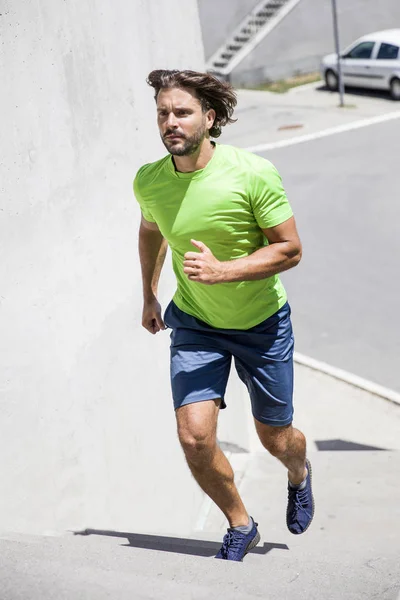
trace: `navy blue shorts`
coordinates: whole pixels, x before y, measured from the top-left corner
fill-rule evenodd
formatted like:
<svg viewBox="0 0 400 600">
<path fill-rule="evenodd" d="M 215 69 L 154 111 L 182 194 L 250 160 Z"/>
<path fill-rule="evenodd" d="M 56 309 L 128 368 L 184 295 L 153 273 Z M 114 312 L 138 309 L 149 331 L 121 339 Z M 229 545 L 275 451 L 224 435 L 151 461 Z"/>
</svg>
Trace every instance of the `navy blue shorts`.
<svg viewBox="0 0 400 600">
<path fill-rule="evenodd" d="M 290 316 L 291 312 L 288 302 L 273 315 L 259 324 L 247 330 L 222 329 L 216 328 L 180 310 L 172 301 L 165 310 L 164 321 L 166 326 L 172 329 L 171 336 L 171 385 L 175 409 L 190 403 L 221 398 L 221 408 L 226 408 L 225 393 L 233 356 L 238 375 L 248 388 L 252 406 L 252 414 L 258 421 L 273 426 L 282 426 L 290 424 L 293 418 L 293 357 L 294 341 Z"/>
</svg>

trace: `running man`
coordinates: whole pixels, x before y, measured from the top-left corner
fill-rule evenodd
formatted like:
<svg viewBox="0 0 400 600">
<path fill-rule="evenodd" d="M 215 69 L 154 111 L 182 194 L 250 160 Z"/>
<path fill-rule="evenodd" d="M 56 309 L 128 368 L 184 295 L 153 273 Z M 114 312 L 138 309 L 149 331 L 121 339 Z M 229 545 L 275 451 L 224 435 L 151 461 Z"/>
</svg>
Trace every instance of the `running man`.
<svg viewBox="0 0 400 600">
<path fill-rule="evenodd" d="M 163 159 L 140 167 L 134 182 L 134 191 L 143 213 L 139 233 L 139 251 L 142 273 L 144 301 L 142 324 L 152 334 L 171 327 L 171 383 L 179 439 L 189 467 L 198 484 L 226 516 L 229 527 L 216 558 L 239 561 L 260 541 L 257 524 L 248 513 L 236 488 L 232 468 L 216 441 L 218 410 L 226 408 L 225 393 L 232 357 L 239 376 L 248 388 L 256 430 L 262 445 L 288 469 L 287 526 L 292 533 L 301 534 L 310 526 L 314 511 L 310 463 L 306 458 L 306 439 L 293 425 L 293 335 L 286 293 L 278 274 L 297 265 L 301 258 L 301 246 L 293 215 L 278 172 L 270 162 L 247 151 L 211 141 L 220 136 L 222 127 L 230 122 L 237 99 L 232 87 L 209 74 L 190 71 L 155 70 L 149 74 L 147 83 L 154 88 L 159 132 L 168 153 Z M 177 289 L 164 315 L 157 299 L 157 287 L 168 244 L 171 249 Z"/>
</svg>

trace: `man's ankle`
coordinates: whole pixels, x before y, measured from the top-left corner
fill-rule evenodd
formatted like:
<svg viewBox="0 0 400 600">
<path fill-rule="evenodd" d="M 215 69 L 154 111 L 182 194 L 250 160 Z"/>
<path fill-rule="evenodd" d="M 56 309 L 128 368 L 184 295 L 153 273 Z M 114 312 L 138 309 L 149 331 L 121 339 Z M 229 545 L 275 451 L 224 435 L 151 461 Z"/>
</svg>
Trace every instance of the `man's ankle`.
<svg viewBox="0 0 400 600">
<path fill-rule="evenodd" d="M 251 520 L 251 518 L 247 515 L 242 515 L 228 520 L 229 522 L 230 528 L 245 527 L 246 527 L 250 524 Z"/>
<path fill-rule="evenodd" d="M 293 486 L 297 486 L 302 484 L 305 480 L 307 478 L 308 472 L 307 468 L 305 467 L 303 472 L 299 477 L 299 473 L 292 473 L 288 470 L 288 475 L 289 483 Z"/>
</svg>

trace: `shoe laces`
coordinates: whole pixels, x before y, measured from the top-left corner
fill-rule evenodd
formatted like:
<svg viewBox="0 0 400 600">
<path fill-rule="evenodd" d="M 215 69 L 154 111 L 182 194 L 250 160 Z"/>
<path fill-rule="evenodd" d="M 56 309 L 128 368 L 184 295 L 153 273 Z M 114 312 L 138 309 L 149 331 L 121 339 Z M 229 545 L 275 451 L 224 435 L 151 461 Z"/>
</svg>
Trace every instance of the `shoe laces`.
<svg viewBox="0 0 400 600">
<path fill-rule="evenodd" d="M 223 543 L 221 548 L 221 552 L 222 556 L 226 559 L 228 555 L 229 550 L 237 551 L 240 549 L 242 541 L 244 534 L 238 531 L 229 528 L 223 539 Z"/>
<path fill-rule="evenodd" d="M 288 496 L 290 500 L 293 500 L 293 512 L 296 513 L 300 510 L 306 510 L 308 503 L 308 492 L 306 486 L 301 490 L 294 488 L 289 488 Z"/>
</svg>

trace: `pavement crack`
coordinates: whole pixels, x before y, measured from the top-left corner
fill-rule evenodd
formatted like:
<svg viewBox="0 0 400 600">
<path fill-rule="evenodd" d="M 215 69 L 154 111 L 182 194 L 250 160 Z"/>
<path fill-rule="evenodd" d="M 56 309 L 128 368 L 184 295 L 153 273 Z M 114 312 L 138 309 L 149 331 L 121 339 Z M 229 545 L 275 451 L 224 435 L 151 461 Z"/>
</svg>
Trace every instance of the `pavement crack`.
<svg viewBox="0 0 400 600">
<path fill-rule="evenodd" d="M 375 563 L 381 560 L 381 557 L 379 557 L 377 558 L 371 559 L 365 563 L 365 566 L 370 569 L 375 570 L 375 566 L 371 563 Z"/>
<path fill-rule="evenodd" d="M 294 582 L 295 581 L 300 577 L 300 573 L 297 573 L 294 578 L 293 578 L 288 582 L 289 584 Z"/>
</svg>

